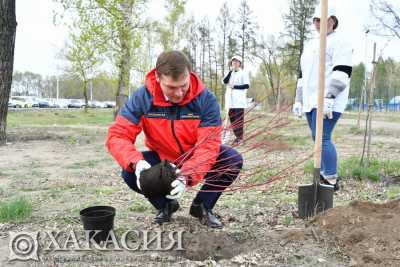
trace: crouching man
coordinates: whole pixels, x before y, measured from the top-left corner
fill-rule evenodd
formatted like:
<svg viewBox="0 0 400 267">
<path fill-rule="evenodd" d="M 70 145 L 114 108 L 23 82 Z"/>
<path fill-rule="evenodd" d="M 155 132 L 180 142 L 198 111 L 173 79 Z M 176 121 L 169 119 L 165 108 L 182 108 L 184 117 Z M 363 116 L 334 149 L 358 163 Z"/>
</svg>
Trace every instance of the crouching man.
<svg viewBox="0 0 400 267">
<path fill-rule="evenodd" d="M 207 89 L 199 78 L 191 70 L 190 62 L 184 54 L 178 51 L 163 52 L 157 60 L 155 69 L 151 70 L 146 76 L 144 85 L 134 92 L 118 114 L 114 123 L 109 129 L 106 144 L 109 151 L 122 168 L 122 177 L 130 188 L 138 193 L 143 194 L 141 186 L 144 182 L 140 176 L 143 171 L 149 169 L 164 160 L 177 164 L 177 177 L 171 184 L 171 191 L 166 196 L 145 196 L 158 211 L 154 221 L 159 224 L 170 221 L 171 215 L 179 209 L 178 200 L 182 195 L 186 188 L 203 182 L 201 189 L 193 200 L 189 213 L 199 219 L 201 223 L 213 228 L 221 228 L 222 224 L 212 211 L 223 190 L 230 185 L 238 176 L 243 164 L 242 156 L 234 149 L 221 144 L 221 125 L 220 110 L 215 96 Z M 147 151 L 138 151 L 135 146 L 136 137 L 140 134 L 143 129 Z"/>
</svg>

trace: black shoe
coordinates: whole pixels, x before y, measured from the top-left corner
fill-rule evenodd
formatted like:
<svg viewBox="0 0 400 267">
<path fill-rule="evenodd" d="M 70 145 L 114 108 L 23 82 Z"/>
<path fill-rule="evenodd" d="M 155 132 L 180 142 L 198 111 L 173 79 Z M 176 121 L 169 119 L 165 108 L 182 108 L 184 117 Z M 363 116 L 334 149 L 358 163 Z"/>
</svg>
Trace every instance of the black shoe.
<svg viewBox="0 0 400 267">
<path fill-rule="evenodd" d="M 241 144 L 242 144 L 243 140 L 239 138 L 237 138 L 232 142 L 232 146 L 237 146 Z"/>
<path fill-rule="evenodd" d="M 223 226 L 220 220 L 213 214 L 212 210 L 208 209 L 206 209 L 202 203 L 198 204 L 196 204 L 192 203 L 190 210 L 190 215 L 199 219 L 201 223 L 208 226 L 208 227 L 215 228 L 222 228 Z"/>
<path fill-rule="evenodd" d="M 179 204 L 176 200 L 172 200 L 172 201 L 167 202 L 164 208 L 159 210 L 154 220 L 154 222 L 161 225 L 162 224 L 170 221 L 171 215 L 179 209 Z"/>
<path fill-rule="evenodd" d="M 321 174 L 320 177 L 320 183 L 323 184 L 330 185 L 334 187 L 334 190 L 335 192 L 339 190 L 340 189 L 339 182 L 340 178 L 339 177 L 336 179 L 336 183 L 334 184 L 329 183 Z"/>
</svg>

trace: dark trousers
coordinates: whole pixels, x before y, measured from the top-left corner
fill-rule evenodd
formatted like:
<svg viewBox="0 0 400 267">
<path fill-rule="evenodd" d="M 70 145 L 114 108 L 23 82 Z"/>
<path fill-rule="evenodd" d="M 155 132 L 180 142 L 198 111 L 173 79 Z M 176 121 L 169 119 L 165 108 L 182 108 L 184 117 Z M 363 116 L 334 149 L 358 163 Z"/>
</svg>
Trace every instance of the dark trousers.
<svg viewBox="0 0 400 267">
<path fill-rule="evenodd" d="M 225 145 L 221 145 L 220 152 L 216 162 L 204 178 L 205 182 L 210 184 L 205 184 L 200 188 L 205 191 L 218 190 L 222 191 L 231 184 L 238 176 L 243 164 L 242 156 L 234 149 Z M 222 192 L 205 192 L 199 191 L 193 201 L 198 204 L 198 203 L 202 202 L 206 209 L 211 209 L 214 207 Z M 121 175 L 124 180 L 131 189 L 141 194 L 142 193 L 136 184 L 136 176 L 134 172 L 129 172 L 123 169 Z M 161 161 L 157 153 L 153 151 L 145 151 L 143 154 L 145 160 L 152 166 L 157 164 Z M 163 196 L 164 197 L 148 198 L 149 202 L 157 209 L 163 208 L 168 201 L 172 201 Z M 228 168 L 230 169 L 224 171 L 223 171 Z"/>
<path fill-rule="evenodd" d="M 243 135 L 244 119 L 244 109 L 242 108 L 230 108 L 228 113 L 231 125 L 232 125 L 234 134 L 237 139 L 243 139 Z"/>
</svg>

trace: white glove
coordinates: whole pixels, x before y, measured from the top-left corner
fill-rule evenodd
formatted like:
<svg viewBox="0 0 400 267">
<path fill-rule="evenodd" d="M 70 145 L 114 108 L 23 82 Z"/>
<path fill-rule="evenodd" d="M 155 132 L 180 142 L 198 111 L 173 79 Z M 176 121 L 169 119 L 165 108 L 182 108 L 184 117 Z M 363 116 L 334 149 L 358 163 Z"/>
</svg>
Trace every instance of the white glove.
<svg viewBox="0 0 400 267">
<path fill-rule="evenodd" d="M 298 117 L 302 117 L 302 103 L 300 102 L 295 102 L 295 104 L 293 106 L 293 111 L 294 115 Z"/>
<path fill-rule="evenodd" d="M 332 119 L 333 117 L 333 108 L 335 99 L 333 98 L 324 98 L 324 111 L 323 109 L 324 118 Z"/>
<path fill-rule="evenodd" d="M 144 170 L 151 168 L 151 165 L 145 160 L 139 160 L 136 164 L 135 170 L 136 180 L 137 187 L 141 190 L 140 181 L 140 173 Z"/>
<path fill-rule="evenodd" d="M 172 182 L 171 185 L 173 188 L 170 193 L 170 194 L 166 196 L 166 198 L 171 199 L 176 199 L 180 198 L 185 191 L 186 187 L 186 179 L 182 176 L 180 176 Z M 179 169 L 178 170 L 179 172 Z"/>
</svg>

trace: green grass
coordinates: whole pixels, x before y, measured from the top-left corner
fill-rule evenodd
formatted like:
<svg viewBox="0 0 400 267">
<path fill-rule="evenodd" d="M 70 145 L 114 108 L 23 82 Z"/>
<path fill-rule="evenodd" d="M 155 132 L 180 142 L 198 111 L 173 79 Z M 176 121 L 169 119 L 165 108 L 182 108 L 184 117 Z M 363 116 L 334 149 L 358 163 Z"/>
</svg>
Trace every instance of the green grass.
<svg viewBox="0 0 400 267">
<path fill-rule="evenodd" d="M 144 212 L 152 210 L 152 207 L 147 203 L 136 201 L 131 204 L 128 209 L 133 212 Z"/>
<path fill-rule="evenodd" d="M 110 195 L 115 192 L 115 189 L 114 189 L 110 187 L 105 187 L 106 186 L 102 187 L 99 187 L 94 190 L 95 194 L 100 196 L 103 195 Z"/>
<path fill-rule="evenodd" d="M 87 167 L 92 168 L 96 167 L 99 161 L 97 160 L 89 160 L 87 161 L 74 163 L 65 167 L 68 169 L 82 169 Z"/>
<path fill-rule="evenodd" d="M 400 197 L 400 186 L 392 186 L 394 187 L 389 187 L 386 192 L 387 197 L 390 199 L 395 199 Z"/>
<path fill-rule="evenodd" d="M 338 173 L 339 177 L 346 178 L 350 178 L 363 179 L 367 178 L 373 181 L 379 181 L 381 176 L 387 176 L 400 175 L 400 160 L 379 160 L 375 158 L 372 158 L 368 166 L 360 166 L 360 157 L 350 157 L 339 162 Z M 307 161 L 304 167 L 304 172 L 308 174 L 313 174 L 314 167 L 312 161 Z"/>
<path fill-rule="evenodd" d="M 307 136 L 290 136 L 286 138 L 285 137 L 285 142 L 290 145 L 293 146 L 304 146 L 309 144 L 310 142 L 311 144 L 311 137 Z"/>
<path fill-rule="evenodd" d="M 284 216 L 284 217 L 279 220 L 281 220 L 281 224 L 287 226 L 291 225 L 294 222 L 293 217 L 292 215 L 288 215 Z"/>
<path fill-rule="evenodd" d="M 314 168 L 313 161 L 307 161 L 304 166 L 304 172 L 307 174 L 313 174 L 314 172 Z"/>
<path fill-rule="evenodd" d="M 19 198 L 6 202 L 0 202 L 0 223 L 11 222 L 19 222 L 31 216 L 32 210 L 32 205 L 30 201 L 29 201 L 24 198 Z"/>
<path fill-rule="evenodd" d="M 364 133 L 364 129 L 356 127 L 357 126 L 354 126 L 349 129 L 349 133 L 356 135 L 360 135 Z"/>
<path fill-rule="evenodd" d="M 8 113 L 7 122 L 9 127 L 28 127 L 33 125 L 40 126 L 63 125 L 63 126 L 72 125 L 101 125 L 106 126 L 110 124 L 113 120 L 113 110 L 89 110 L 87 114 L 81 110 L 77 111 L 73 110 L 64 110 L 62 111 L 56 111 L 52 112 L 48 111 L 22 112 L 12 112 Z"/>
</svg>

